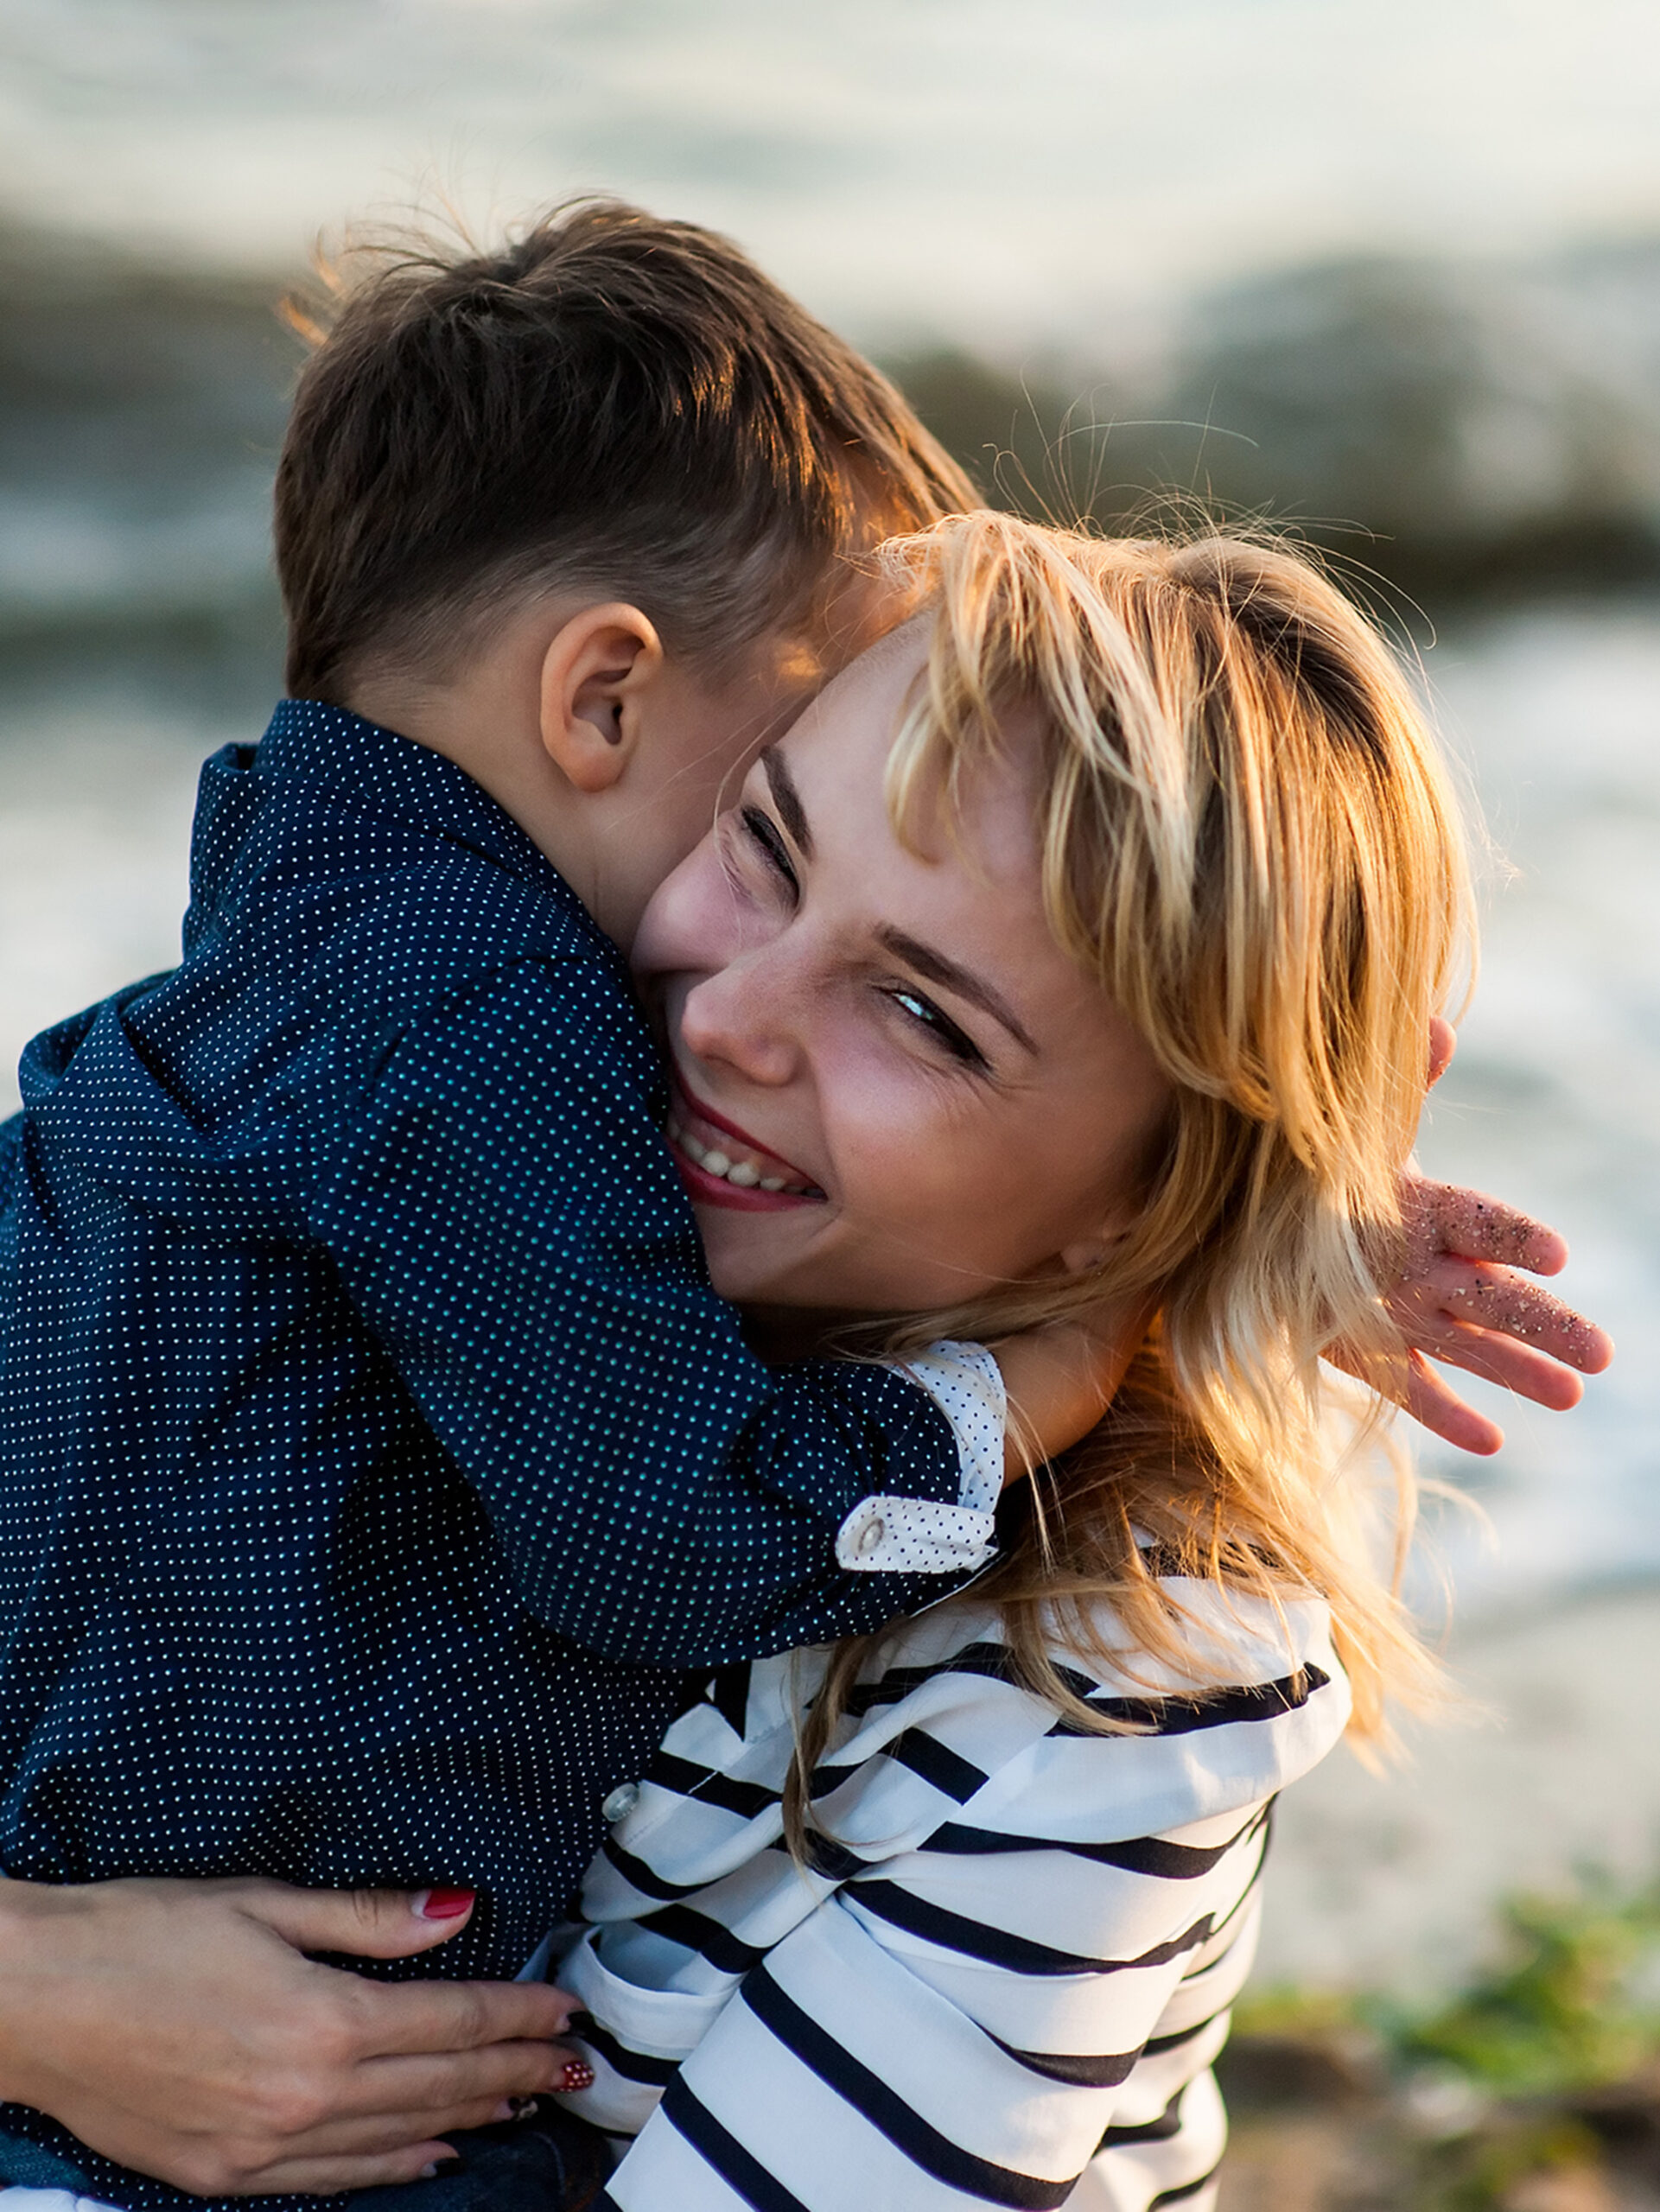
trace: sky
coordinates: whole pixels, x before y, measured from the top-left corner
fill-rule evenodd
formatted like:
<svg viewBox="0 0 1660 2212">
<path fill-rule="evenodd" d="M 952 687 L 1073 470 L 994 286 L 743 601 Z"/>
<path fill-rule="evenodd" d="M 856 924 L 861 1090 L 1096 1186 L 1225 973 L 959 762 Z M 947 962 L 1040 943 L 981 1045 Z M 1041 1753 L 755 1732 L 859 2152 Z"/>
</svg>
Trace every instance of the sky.
<svg viewBox="0 0 1660 2212">
<path fill-rule="evenodd" d="M 479 221 L 581 188 L 607 188 L 735 231 L 779 276 L 868 342 L 896 335 L 1086 339 L 1129 308 L 1263 266 L 1370 247 L 1529 256 L 1572 240 L 1660 231 L 1660 9 L 1646 0 L 0 0 L 0 214 L 55 228 L 130 238 L 199 259 L 290 268 L 340 218 L 443 194 Z"/>
</svg>

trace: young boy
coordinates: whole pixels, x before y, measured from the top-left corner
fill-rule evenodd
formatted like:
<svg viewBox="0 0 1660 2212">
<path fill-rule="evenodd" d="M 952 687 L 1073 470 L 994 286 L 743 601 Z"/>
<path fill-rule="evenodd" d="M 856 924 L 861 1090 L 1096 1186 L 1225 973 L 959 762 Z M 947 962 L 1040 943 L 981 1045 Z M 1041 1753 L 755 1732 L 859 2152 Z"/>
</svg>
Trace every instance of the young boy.
<svg viewBox="0 0 1660 2212">
<path fill-rule="evenodd" d="M 313 1885 L 467 1885 L 479 1904 L 438 1970 L 511 1978 L 528 1958 L 594 1852 L 608 1796 L 640 1770 L 682 1694 L 682 1669 L 869 1628 L 938 1594 L 986 1557 L 1001 1468 L 965 1459 L 937 1404 L 900 1374 L 861 1363 L 769 1371 L 706 1286 L 687 1203 L 660 1137 L 660 1077 L 620 957 L 651 890 L 705 830 L 729 775 L 894 613 L 866 594 L 844 557 L 965 501 L 970 486 L 887 385 L 718 239 L 609 206 L 569 210 L 495 259 L 386 269 L 355 293 L 302 378 L 277 478 L 276 550 L 291 628 L 286 701 L 259 748 L 227 748 L 203 773 L 183 963 L 35 1039 L 22 1074 L 27 1109 L 0 1137 L 3 1440 L 0 1465 L 0 1859 L 10 1878 L 59 1885 L 130 1875 L 258 1873 Z M 135 2203 L 162 2196 L 14 2106 L 11 2134 L 70 2158 L 89 2193 Z"/>
<path fill-rule="evenodd" d="M 354 292 L 302 378 L 277 480 L 277 556 L 290 623 L 289 693 L 258 748 L 227 748 L 203 773 L 183 963 L 35 1039 L 23 1062 L 24 1113 L 0 1135 L 0 1864 L 36 1885 L 139 1875 L 261 1874 L 321 1886 L 464 1885 L 479 1904 L 435 1971 L 511 1978 L 576 1885 L 614 1796 L 641 1768 L 683 1694 L 684 1670 L 867 1629 L 942 1593 L 987 1556 L 997 1478 L 912 1380 L 866 1364 L 765 1369 L 704 1282 L 687 1205 L 658 1135 L 659 1076 L 620 958 L 651 890 L 703 831 L 730 777 L 838 664 L 904 611 L 875 600 L 849 556 L 973 499 L 972 489 L 884 382 L 717 238 L 608 205 L 566 210 L 498 257 L 390 266 Z M 3 2113 L 0 2178 L 51 2178 L 129 2206 L 178 2201 L 17 2103 Z M 1055 1442 L 1085 1427 L 1057 1397 Z"/>
</svg>

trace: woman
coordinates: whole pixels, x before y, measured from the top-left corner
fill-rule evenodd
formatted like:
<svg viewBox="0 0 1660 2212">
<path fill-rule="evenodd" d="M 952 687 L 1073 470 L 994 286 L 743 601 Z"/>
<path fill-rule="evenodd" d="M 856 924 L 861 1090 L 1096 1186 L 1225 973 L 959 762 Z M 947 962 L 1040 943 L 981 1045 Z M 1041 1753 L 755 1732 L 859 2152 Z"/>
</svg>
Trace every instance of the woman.
<svg viewBox="0 0 1660 2212">
<path fill-rule="evenodd" d="M 1004 1500 L 1001 1559 L 970 1592 L 879 1637 L 717 1675 L 617 1817 L 550 1969 L 589 2018 L 569 2107 L 619 2138 L 613 2212 L 1207 2203 L 1224 2130 L 1210 2069 L 1249 1959 L 1269 1802 L 1349 1726 L 1376 1736 L 1386 1691 L 1421 1697 L 1434 1675 L 1370 1554 L 1362 1477 L 1331 1437 L 1321 1351 L 1345 1338 L 1382 1405 L 1403 1353 L 1373 1289 L 1421 1102 L 1424 1038 L 1453 982 L 1467 895 L 1456 810 L 1409 688 L 1377 638 L 1327 582 L 1290 554 L 1239 543 L 1093 543 L 980 514 L 891 549 L 929 594 L 929 611 L 850 671 L 752 774 L 739 805 L 658 896 L 639 948 L 675 1076 L 669 1135 L 695 1199 L 715 1281 L 779 1351 L 833 1337 L 891 1351 L 1096 1309 L 1156 1316 L 1126 1389 L 1089 1443 Z"/>
<path fill-rule="evenodd" d="M 1352 1725 L 1377 1734 L 1385 1691 L 1421 1695 L 1434 1679 L 1369 1552 L 1365 1482 L 1331 1440 L 1320 1355 L 1341 1339 L 1380 1399 L 1400 1391 L 1403 1353 L 1374 1286 L 1400 1235 L 1396 1194 L 1421 1099 L 1425 1034 L 1449 987 L 1466 904 L 1460 832 L 1429 740 L 1389 653 L 1339 594 L 1290 555 L 1239 543 L 1096 543 L 981 514 L 892 548 L 926 611 L 840 679 L 753 774 L 738 806 L 657 898 L 640 947 L 676 1082 L 668 1134 L 696 1202 L 714 1278 L 780 1357 L 827 1339 L 913 1358 L 937 1389 L 995 1400 L 991 1362 L 920 1349 L 1066 1315 L 1147 1334 L 1128 1383 L 1087 1444 L 1005 1497 L 997 1562 L 971 1591 L 881 1637 L 716 1675 L 636 1789 L 614 1795 L 611 1838 L 548 1960 L 586 2010 L 558 2118 L 522 2132 L 519 2164 L 479 2160 L 383 2208 L 547 2204 L 554 2164 L 574 2173 L 611 2136 L 616 2171 L 563 2196 L 626 2212 L 705 2212 L 740 2205 L 857 2212 L 952 2205 L 1205 2206 L 1224 2131 L 1209 2069 L 1249 1959 L 1269 1802 Z"/>
</svg>

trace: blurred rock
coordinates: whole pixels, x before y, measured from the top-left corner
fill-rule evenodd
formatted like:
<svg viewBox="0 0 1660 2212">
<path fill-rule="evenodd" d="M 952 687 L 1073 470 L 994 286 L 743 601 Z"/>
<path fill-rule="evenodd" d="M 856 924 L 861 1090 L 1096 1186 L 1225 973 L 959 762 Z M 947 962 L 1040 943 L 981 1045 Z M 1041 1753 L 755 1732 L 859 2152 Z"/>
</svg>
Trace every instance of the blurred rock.
<svg viewBox="0 0 1660 2212">
<path fill-rule="evenodd" d="M 925 417 L 1002 504 L 1065 520 L 1083 513 L 1110 527 L 1128 527 L 1160 505 L 1285 522 L 1355 567 L 1434 599 L 1569 581 L 1607 582 L 1660 574 L 1660 248 L 1514 273 L 1428 261 L 1358 259 L 1255 279 L 1197 302 L 1161 375 L 1136 390 L 1051 365 L 1019 376 L 946 351 L 893 364 Z"/>
<path fill-rule="evenodd" d="M 1539 2171 L 1524 2176 L 1505 2190 L 1498 2201 L 1502 2212 L 1619 2212 L 1619 2199 L 1606 2175 L 1593 2167 L 1572 2167 Z"/>
<path fill-rule="evenodd" d="M 1409 2204 L 1406 2182 L 1388 2149 L 1337 2121 L 1299 2116 L 1273 2124 L 1250 2120 L 1234 2126 L 1220 2180 L 1218 2212 L 1396 2212 Z"/>
<path fill-rule="evenodd" d="M 1016 376 L 960 349 L 942 348 L 890 359 L 886 365 L 929 426 L 995 502 L 1026 513 L 1067 521 L 1101 506 L 1097 466 L 1103 442 L 1103 425 L 1111 420 L 1117 393 L 1104 385 L 1074 392 L 1065 370 L 1037 368 Z"/>
<path fill-rule="evenodd" d="M 997 364 L 950 347 L 899 357 L 890 365 L 930 422 L 995 500 L 1033 513 L 1129 528 L 1161 502 L 1277 518 L 1432 603 L 1568 579 L 1616 580 L 1660 574 L 1660 243 L 1644 242 L 1509 272 L 1434 261 L 1359 259 L 1257 278 L 1195 303 L 1160 372 L 1107 375 L 1090 362 Z M 0 663 L 120 651 L 272 667 L 279 625 L 266 548 L 269 485 L 300 346 L 274 313 L 285 281 L 188 270 L 0 224 Z"/>
<path fill-rule="evenodd" d="M 0 227 L 0 662 L 10 673 L 38 663 L 48 675 L 69 657 L 80 675 L 102 658 L 156 660 L 172 672 L 257 664 L 262 691 L 273 678 L 281 626 L 268 547 L 270 485 L 300 347 L 276 315 L 282 283 L 173 268 L 75 241 Z"/>
<path fill-rule="evenodd" d="M 1584 2094 L 1574 2101 L 1574 2116 L 1600 2140 L 1613 2169 L 1644 2187 L 1660 2202 L 1660 2069 L 1651 2069 L 1644 2078 Z"/>
<path fill-rule="evenodd" d="M 1229 504 L 1290 517 L 1387 573 L 1470 583 L 1549 571 L 1616 575 L 1654 565 L 1660 545 L 1660 435 L 1630 394 L 1593 376 L 1544 302 L 1491 273 L 1422 263 L 1367 259 L 1306 270 L 1238 288 L 1202 307 L 1171 393 L 1172 414 L 1207 429 L 1193 435 L 1195 488 L 1209 488 Z"/>
<path fill-rule="evenodd" d="M 1375 2041 L 1353 2029 L 1331 2028 L 1320 2036 L 1264 2033 L 1236 2033 L 1225 2050 L 1218 2069 L 1231 2111 L 1262 2110 L 1293 2105 L 1317 2107 L 1354 2107 L 1376 2099 L 1385 2088 L 1380 2054 Z"/>
</svg>

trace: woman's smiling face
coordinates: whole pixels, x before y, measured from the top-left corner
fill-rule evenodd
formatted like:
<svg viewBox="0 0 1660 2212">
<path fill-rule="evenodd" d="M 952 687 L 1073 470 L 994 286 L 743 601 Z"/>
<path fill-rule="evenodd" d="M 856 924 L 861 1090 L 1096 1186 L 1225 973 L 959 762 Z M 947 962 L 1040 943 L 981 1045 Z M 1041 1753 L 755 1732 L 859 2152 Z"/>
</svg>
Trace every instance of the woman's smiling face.
<svg viewBox="0 0 1660 2212">
<path fill-rule="evenodd" d="M 958 839 L 941 829 L 918 853 L 900 842 L 887 813 L 882 778 L 899 717 L 927 652 L 925 626 L 910 624 L 836 678 L 749 774 L 738 804 L 660 888 L 645 916 L 634 957 L 672 1063 L 670 1140 L 693 1199 L 716 1287 L 733 1300 L 851 1314 L 915 1312 L 954 1306 L 1008 1283 L 1091 1265 L 1133 1206 L 1137 1170 L 1168 1096 L 1148 1049 L 1111 1002 L 1056 946 L 1042 911 L 1035 813 L 1036 734 L 1011 719 L 1005 756 L 969 780 Z"/>
</svg>

